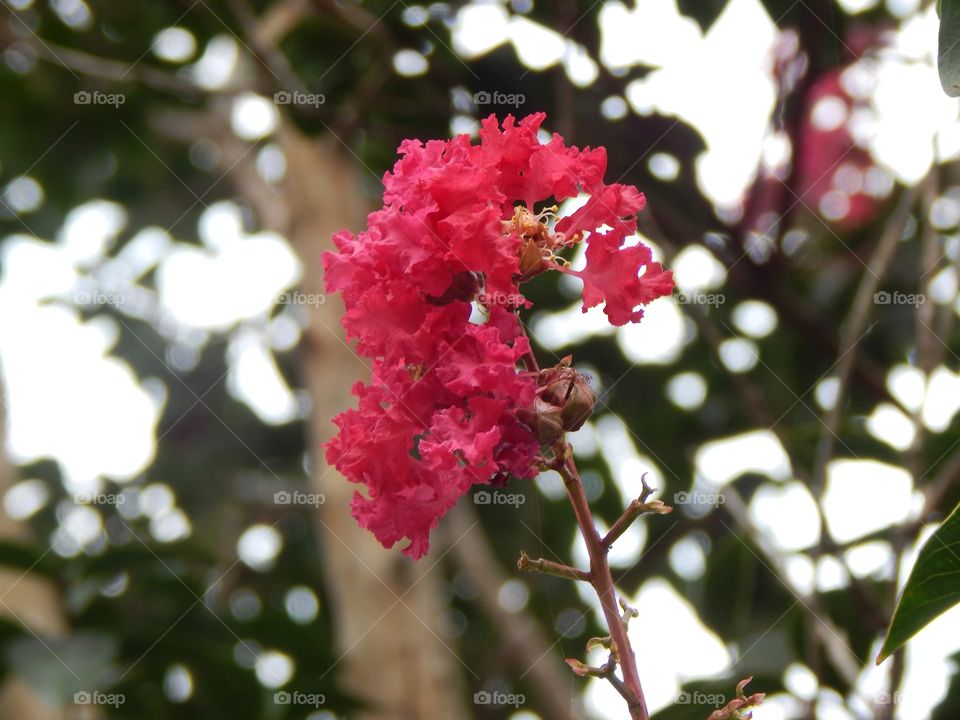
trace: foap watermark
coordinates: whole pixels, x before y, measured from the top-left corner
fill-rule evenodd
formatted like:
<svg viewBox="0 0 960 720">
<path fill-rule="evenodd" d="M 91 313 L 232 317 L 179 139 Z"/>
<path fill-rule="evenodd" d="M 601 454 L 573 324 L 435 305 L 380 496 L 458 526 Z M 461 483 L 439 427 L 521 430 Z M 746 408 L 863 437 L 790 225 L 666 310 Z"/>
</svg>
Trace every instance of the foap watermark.
<svg viewBox="0 0 960 720">
<path fill-rule="evenodd" d="M 683 692 L 678 695 L 676 703 L 682 705 L 711 706 L 715 708 L 719 708 L 727 703 L 727 697 L 720 693 L 706 693 L 696 691 L 692 692 Z"/>
<path fill-rule="evenodd" d="M 875 704 L 880 705 L 900 705 L 902 696 L 900 690 L 892 693 L 884 692 L 877 694 L 875 698 Z"/>
<path fill-rule="evenodd" d="M 725 294 L 715 293 L 691 292 L 689 293 L 677 293 L 676 298 L 678 303 L 684 305 L 702 305 L 718 307 L 725 303 Z"/>
<path fill-rule="evenodd" d="M 105 93 L 98 91 L 77 91 L 72 98 L 75 105 L 108 105 L 117 108 L 125 103 L 126 99 L 124 93 Z"/>
<path fill-rule="evenodd" d="M 674 494 L 674 505 L 712 506 L 716 507 L 725 503 L 725 498 L 723 494 L 719 493 L 709 493 L 695 490 L 689 491 L 680 491 Z"/>
<path fill-rule="evenodd" d="M 119 506 L 125 504 L 126 498 L 124 494 L 104 493 L 76 493 L 74 496 L 74 503 L 84 505 L 106 505 Z"/>
<path fill-rule="evenodd" d="M 475 705 L 497 706 L 499 707 L 510 706 L 516 708 L 525 704 L 525 696 L 520 693 L 507 693 L 499 691 L 489 691 L 483 690 L 475 693 L 473 697 Z"/>
<path fill-rule="evenodd" d="M 118 708 L 125 703 L 125 695 L 121 693 L 106 693 L 98 691 L 79 691 L 74 694 L 73 702 L 77 705 L 92 705 L 109 706 Z"/>
<path fill-rule="evenodd" d="M 91 292 L 78 292 L 74 294 L 74 303 L 78 305 L 108 305 L 116 307 L 124 304 L 126 300 L 125 296 L 120 293 L 109 293 L 97 291 Z"/>
<path fill-rule="evenodd" d="M 919 293 L 909 294 L 896 291 L 892 292 L 886 291 L 879 291 L 874 294 L 874 304 L 879 305 L 911 305 L 918 307 L 926 302 L 925 294 Z"/>
<path fill-rule="evenodd" d="M 325 495 L 321 493 L 307 493 L 300 491 L 277 491 L 274 495 L 274 503 L 278 505 L 302 505 L 316 507 L 325 503 Z"/>
<path fill-rule="evenodd" d="M 484 292 L 478 295 L 478 301 L 483 304 L 489 306 L 518 307 L 523 304 L 526 300 L 522 294 L 518 293 L 495 292 L 489 293 Z"/>
<path fill-rule="evenodd" d="M 475 505 L 511 505 L 517 508 L 525 503 L 525 496 L 521 493 L 506 493 L 484 490 L 479 490 L 474 493 L 473 497 Z"/>
<path fill-rule="evenodd" d="M 324 693 L 306 693 L 298 691 L 279 691 L 274 694 L 273 699 L 275 705 L 291 705 L 318 708 L 324 705 L 326 701 Z"/>
<path fill-rule="evenodd" d="M 479 91 L 474 94 L 473 98 L 474 104 L 478 106 L 487 105 L 499 105 L 504 106 L 509 105 L 516 108 L 525 103 L 525 95 L 521 93 L 505 93 L 497 91 Z"/>
<path fill-rule="evenodd" d="M 315 307 L 324 304 L 326 300 L 326 295 L 318 293 L 306 293 L 298 291 L 293 291 L 279 295 L 278 304 L 285 305 L 310 305 Z"/>
<path fill-rule="evenodd" d="M 318 93 L 307 93 L 300 91 L 279 91 L 274 94 L 274 101 L 276 105 L 312 106 L 316 108 L 325 103 L 325 95 Z"/>
</svg>

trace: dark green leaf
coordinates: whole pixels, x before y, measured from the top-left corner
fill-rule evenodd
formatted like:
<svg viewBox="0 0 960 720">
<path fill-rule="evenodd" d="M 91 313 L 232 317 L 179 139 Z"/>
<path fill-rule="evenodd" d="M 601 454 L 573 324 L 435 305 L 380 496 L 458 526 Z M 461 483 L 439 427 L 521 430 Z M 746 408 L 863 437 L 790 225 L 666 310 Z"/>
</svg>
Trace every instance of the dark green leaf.
<svg viewBox="0 0 960 720">
<path fill-rule="evenodd" d="M 916 563 L 904 588 L 877 661 L 882 662 L 936 617 L 960 602 L 960 507 L 959 505 L 921 549 Z"/>
<path fill-rule="evenodd" d="M 944 90 L 949 96 L 954 97 L 960 96 L 960 0 L 943 0 L 940 6 L 941 23 L 939 33 L 938 66 L 941 83 Z"/>
</svg>

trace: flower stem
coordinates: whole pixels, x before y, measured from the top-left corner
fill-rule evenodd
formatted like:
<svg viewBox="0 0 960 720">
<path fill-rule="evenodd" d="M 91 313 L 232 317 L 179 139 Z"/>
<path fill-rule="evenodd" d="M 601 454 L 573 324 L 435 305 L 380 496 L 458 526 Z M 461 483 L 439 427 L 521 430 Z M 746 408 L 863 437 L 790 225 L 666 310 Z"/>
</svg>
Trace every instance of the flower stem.
<svg viewBox="0 0 960 720">
<path fill-rule="evenodd" d="M 626 624 L 620 615 L 616 593 L 607 557 L 607 549 L 603 544 L 587 500 L 577 468 L 573 460 L 570 446 L 561 442 L 555 449 L 557 459 L 552 466 L 562 477 L 582 535 L 586 544 L 590 560 L 590 582 L 597 593 L 616 653 L 618 657 L 622 675 L 622 685 L 614 684 L 627 702 L 631 720 L 649 720 L 649 715 L 639 677 L 634 654 L 628 637 Z"/>
</svg>

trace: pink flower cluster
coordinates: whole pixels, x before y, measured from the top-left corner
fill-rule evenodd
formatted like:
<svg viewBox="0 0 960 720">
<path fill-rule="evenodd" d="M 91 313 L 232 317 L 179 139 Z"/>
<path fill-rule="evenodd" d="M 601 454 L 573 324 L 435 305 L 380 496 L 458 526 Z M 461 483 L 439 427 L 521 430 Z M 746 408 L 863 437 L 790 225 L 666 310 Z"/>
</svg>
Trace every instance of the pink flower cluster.
<svg viewBox="0 0 960 720">
<path fill-rule="evenodd" d="M 478 145 L 465 134 L 446 141 L 404 141 L 399 149 L 402 157 L 385 177 L 384 207 L 368 216 L 368 230 L 355 235 L 344 230 L 333 237 L 338 252 L 324 253 L 327 290 L 341 293 L 347 310 L 342 323 L 360 355 L 373 359 L 371 383 L 354 386 L 359 405 L 334 419 L 340 431 L 326 446 L 327 458 L 349 481 L 366 485 L 368 497 L 355 493 L 351 509 L 356 519 L 388 547 L 405 538 L 410 540 L 403 552 L 417 559 L 427 551 L 430 531 L 473 483 L 503 483 L 507 476 L 530 477 L 536 473 L 540 446 L 534 431 L 517 417 L 534 406 L 538 378 L 525 360 L 531 348 L 516 311 L 530 305 L 520 292 L 519 284 L 549 268 L 573 274 L 584 280 L 583 310 L 605 301 L 605 312 L 615 326 L 641 319 L 640 306 L 673 290 L 672 274 L 651 260 L 649 249 L 641 244 L 623 245 L 636 232 L 636 215 L 645 199 L 633 186 L 603 184 L 606 150 L 568 148 L 559 134 L 543 145 L 537 135 L 545 115 L 536 113 L 517 123 L 511 115 L 501 128 L 493 115 L 483 121 Z M 551 199 L 559 202 L 584 192 L 591 196 L 579 210 L 549 226 L 550 211 L 535 213 L 535 205 Z M 559 253 L 587 238 L 586 269 L 573 272 Z"/>
</svg>

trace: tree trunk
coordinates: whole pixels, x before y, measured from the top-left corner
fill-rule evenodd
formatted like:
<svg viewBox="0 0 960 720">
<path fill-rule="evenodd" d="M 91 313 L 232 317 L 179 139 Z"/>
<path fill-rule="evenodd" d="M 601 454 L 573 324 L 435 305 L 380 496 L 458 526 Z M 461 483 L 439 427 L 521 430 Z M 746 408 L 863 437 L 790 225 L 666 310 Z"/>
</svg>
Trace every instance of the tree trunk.
<svg viewBox="0 0 960 720">
<path fill-rule="evenodd" d="M 362 720 L 436 720 L 469 716 L 463 704 L 461 662 L 443 638 L 441 621 L 446 604 L 441 593 L 443 578 L 435 551 L 415 563 L 400 555 L 397 547 L 388 552 L 365 530 L 360 528 L 350 514 L 350 500 L 356 488 L 325 464 L 320 446 L 336 430 L 331 417 L 353 404 L 350 388 L 355 381 L 368 377 L 367 363 L 357 358 L 345 341 L 339 322 L 343 309 L 339 298 L 331 296 L 323 304 L 309 305 L 310 321 L 302 343 L 302 379 L 312 403 L 308 437 L 313 459 L 313 484 L 326 498 L 318 514 L 322 548 L 341 659 L 336 669 L 346 688 L 370 703 L 372 708 L 357 715 Z M 301 292 L 323 296 L 321 253 L 332 247 L 331 234 L 340 229 L 360 230 L 365 225 L 368 202 L 363 191 L 363 169 L 329 134 L 321 141 L 310 140 L 285 122 L 277 135 L 288 159 L 285 198 L 288 204 L 288 236 L 305 268 Z"/>
</svg>

